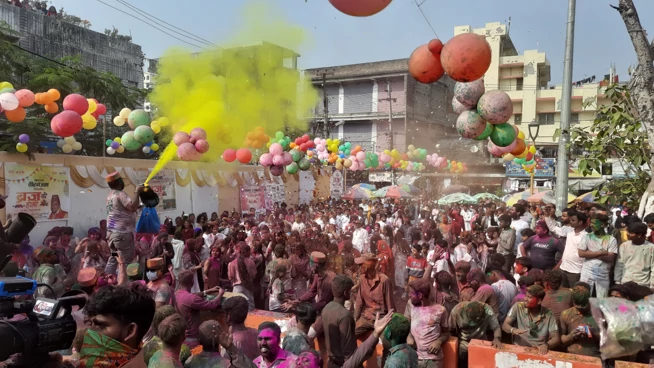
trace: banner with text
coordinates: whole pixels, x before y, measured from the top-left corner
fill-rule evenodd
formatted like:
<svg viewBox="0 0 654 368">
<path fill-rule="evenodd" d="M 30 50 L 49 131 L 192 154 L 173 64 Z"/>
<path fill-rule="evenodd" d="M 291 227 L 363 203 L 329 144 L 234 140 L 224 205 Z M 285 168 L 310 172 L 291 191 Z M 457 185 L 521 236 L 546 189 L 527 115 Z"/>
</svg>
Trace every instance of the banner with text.
<svg viewBox="0 0 654 368">
<path fill-rule="evenodd" d="M 159 203 L 156 208 L 157 212 L 170 211 L 176 210 L 176 187 L 175 170 L 160 170 L 148 183 L 149 187 L 152 188 L 159 197 Z M 143 183 L 149 174 L 149 171 L 139 171 L 140 182 Z"/>
<path fill-rule="evenodd" d="M 241 211 L 243 213 L 248 212 L 250 208 L 254 208 L 256 212 L 265 211 L 265 194 L 263 186 L 241 186 L 240 189 Z"/>
<path fill-rule="evenodd" d="M 70 208 L 69 173 L 69 167 L 24 165 L 14 164 L 5 164 L 5 182 L 7 198 L 6 203 L 6 211 L 8 218 L 21 212 L 29 214 L 35 218 L 37 222 L 46 221 L 63 220 L 68 219 L 68 212 Z"/>
</svg>

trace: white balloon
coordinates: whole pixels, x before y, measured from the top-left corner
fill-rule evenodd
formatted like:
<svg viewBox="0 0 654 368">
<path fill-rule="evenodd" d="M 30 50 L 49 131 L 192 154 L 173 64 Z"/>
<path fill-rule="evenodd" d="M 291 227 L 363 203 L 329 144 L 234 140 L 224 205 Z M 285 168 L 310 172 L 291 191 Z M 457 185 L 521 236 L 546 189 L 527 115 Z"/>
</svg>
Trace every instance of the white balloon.
<svg viewBox="0 0 654 368">
<path fill-rule="evenodd" d="M 8 111 L 12 111 L 18 108 L 19 106 L 19 101 L 17 97 L 12 93 L 6 93 L 0 94 L 0 105 L 4 110 Z"/>
<path fill-rule="evenodd" d="M 73 151 L 71 150 L 73 150 L 71 145 L 67 144 L 66 144 L 62 147 L 62 151 L 65 153 L 69 153 Z"/>
<path fill-rule="evenodd" d="M 71 145 L 76 142 L 76 139 L 72 136 L 68 137 L 66 137 L 64 138 L 64 142 L 69 145 Z"/>
<path fill-rule="evenodd" d="M 107 147 L 106 152 L 108 153 L 106 154 L 113 155 L 115 153 L 115 149 L 114 149 L 111 147 Z"/>
<path fill-rule="evenodd" d="M 151 152 L 151 148 L 147 146 L 144 146 L 142 149 L 143 153 L 147 154 Z"/>
<path fill-rule="evenodd" d="M 64 140 L 63 139 L 59 139 L 57 142 L 57 147 L 60 148 L 61 148 L 66 144 Z"/>
<path fill-rule="evenodd" d="M 78 151 L 82 149 L 82 144 L 80 142 L 76 142 L 72 144 L 72 146 L 73 150 Z"/>
</svg>

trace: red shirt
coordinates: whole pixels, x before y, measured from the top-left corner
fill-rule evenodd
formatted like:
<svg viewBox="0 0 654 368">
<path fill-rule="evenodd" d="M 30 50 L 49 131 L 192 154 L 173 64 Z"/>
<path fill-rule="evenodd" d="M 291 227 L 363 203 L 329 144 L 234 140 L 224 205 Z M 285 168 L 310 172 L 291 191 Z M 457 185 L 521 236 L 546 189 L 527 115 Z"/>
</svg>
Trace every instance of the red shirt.
<svg viewBox="0 0 654 368">
<path fill-rule="evenodd" d="M 418 278 L 422 278 L 428 263 L 426 257 L 414 258 L 413 256 L 409 256 L 407 260 L 407 265 L 406 265 L 408 272 L 409 276 Z"/>
</svg>

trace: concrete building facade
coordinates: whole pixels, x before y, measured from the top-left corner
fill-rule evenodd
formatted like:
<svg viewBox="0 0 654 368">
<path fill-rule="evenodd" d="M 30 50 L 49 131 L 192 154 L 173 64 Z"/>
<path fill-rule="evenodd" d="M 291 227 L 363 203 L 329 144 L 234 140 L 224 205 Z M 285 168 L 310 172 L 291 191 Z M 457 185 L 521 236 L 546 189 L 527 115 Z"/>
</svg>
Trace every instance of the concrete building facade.
<svg viewBox="0 0 654 368">
<path fill-rule="evenodd" d="M 140 46 L 130 42 L 111 37 L 107 35 L 64 22 L 55 17 L 49 17 L 38 12 L 24 9 L 2 2 L 0 6 L 0 21 L 4 21 L 12 30 L 19 33 L 18 46 L 30 52 L 57 60 L 67 56 L 81 55 L 82 63 L 99 71 L 109 72 L 120 78 L 126 86 L 137 87 L 143 87 L 143 75 L 144 55 Z"/>
</svg>

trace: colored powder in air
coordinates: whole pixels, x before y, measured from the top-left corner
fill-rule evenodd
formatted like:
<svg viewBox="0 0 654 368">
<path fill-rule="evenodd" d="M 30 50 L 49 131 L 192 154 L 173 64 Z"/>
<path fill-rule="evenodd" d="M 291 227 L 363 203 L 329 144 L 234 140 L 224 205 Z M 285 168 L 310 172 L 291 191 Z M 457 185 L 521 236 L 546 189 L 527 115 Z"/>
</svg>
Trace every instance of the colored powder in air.
<svg viewBox="0 0 654 368">
<path fill-rule="evenodd" d="M 261 125 L 269 135 L 286 128 L 306 130 L 308 117 L 318 101 L 318 94 L 310 82 L 297 70 L 293 69 L 292 60 L 296 56 L 295 52 L 305 41 L 305 32 L 300 28 L 287 23 L 269 5 L 258 4 L 246 7 L 241 25 L 242 29 L 232 37 L 231 46 L 192 54 L 186 50 L 176 49 L 168 50 L 160 60 L 156 85 L 150 97 L 158 110 L 158 115 L 167 117 L 171 122 L 171 129 L 166 133 L 172 135 L 180 131 L 188 132 L 197 127 L 205 129 L 211 149 L 201 157 L 203 162 L 217 162 L 225 148 L 243 148 L 246 134 Z M 171 140 L 145 183 L 176 157 L 177 146 Z"/>
</svg>

